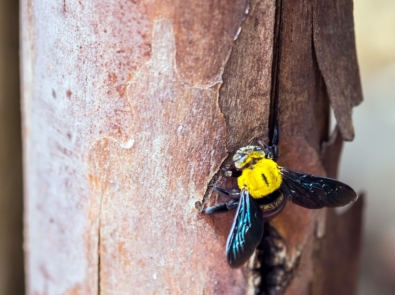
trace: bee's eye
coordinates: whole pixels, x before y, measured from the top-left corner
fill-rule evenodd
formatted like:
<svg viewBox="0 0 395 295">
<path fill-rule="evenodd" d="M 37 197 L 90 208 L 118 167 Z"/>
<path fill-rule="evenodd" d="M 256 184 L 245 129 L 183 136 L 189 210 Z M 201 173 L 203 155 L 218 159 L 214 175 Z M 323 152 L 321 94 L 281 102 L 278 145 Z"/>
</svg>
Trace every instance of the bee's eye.
<svg viewBox="0 0 395 295">
<path fill-rule="evenodd" d="M 246 154 L 238 154 L 236 157 L 236 154 L 233 158 L 234 164 L 236 168 L 240 169 L 245 166 L 246 163 L 245 163 L 247 156 Z"/>
<path fill-rule="evenodd" d="M 238 161 L 244 157 L 245 157 L 245 154 L 237 153 L 233 156 L 233 161 Z"/>
</svg>

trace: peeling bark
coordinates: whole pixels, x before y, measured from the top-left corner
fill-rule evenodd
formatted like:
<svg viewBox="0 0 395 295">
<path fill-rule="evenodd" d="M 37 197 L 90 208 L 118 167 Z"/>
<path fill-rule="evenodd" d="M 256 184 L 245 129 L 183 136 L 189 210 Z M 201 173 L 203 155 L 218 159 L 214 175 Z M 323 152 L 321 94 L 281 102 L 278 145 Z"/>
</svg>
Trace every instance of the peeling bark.
<svg viewBox="0 0 395 295">
<path fill-rule="evenodd" d="M 291 169 L 322 175 L 332 172 L 326 163 L 337 162 L 340 148 L 324 157 L 321 144 L 328 140 L 329 102 L 335 110 L 343 137 L 352 139 L 351 114 L 342 104 L 356 105 L 361 100 L 358 82 L 351 85 L 330 78 L 334 71 L 326 65 L 328 52 L 322 49 L 327 39 L 320 34 L 327 24 L 312 21 L 320 6 L 313 1 L 236 0 L 232 1 L 119 1 L 115 3 L 70 1 L 50 4 L 37 0 L 26 1 L 22 2 L 23 116 L 24 132 L 27 275 L 28 294 L 243 294 L 252 291 L 251 274 L 246 268 L 231 270 L 225 260 L 224 249 L 233 214 L 211 217 L 200 214 L 195 210 L 195 202 L 202 201 L 209 182 L 224 183 L 218 171 L 227 161 L 228 152 L 246 144 L 254 135 L 266 139 L 275 94 L 278 104 L 281 135 L 279 164 Z M 283 213 L 270 223 L 286 243 L 286 259 L 292 276 L 287 284 L 286 294 L 307 294 L 316 287 L 314 273 L 320 266 L 320 257 L 330 251 L 330 241 L 317 243 L 325 234 L 316 235 L 317 227 L 324 231 L 326 210 L 309 210 L 288 204 Z M 346 87 L 341 96 L 331 91 L 337 87 Z M 203 203 L 216 201 L 207 193 Z M 348 42 L 349 52 L 356 52 L 352 42 Z M 348 59 L 353 68 L 357 70 L 356 60 Z M 358 94 L 350 99 L 350 91 Z M 228 180 L 225 185 L 235 185 Z"/>
</svg>

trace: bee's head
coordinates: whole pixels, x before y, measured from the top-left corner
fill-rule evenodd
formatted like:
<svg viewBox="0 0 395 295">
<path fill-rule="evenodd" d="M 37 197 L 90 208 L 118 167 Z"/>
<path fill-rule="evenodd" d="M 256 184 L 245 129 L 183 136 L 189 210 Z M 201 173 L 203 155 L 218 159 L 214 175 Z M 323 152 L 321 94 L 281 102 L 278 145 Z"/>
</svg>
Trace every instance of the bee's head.
<svg viewBox="0 0 395 295">
<path fill-rule="evenodd" d="M 234 153 L 233 160 L 236 168 L 241 169 L 250 164 L 252 164 L 258 160 L 261 159 L 265 158 L 265 154 L 263 150 L 259 147 L 257 146 L 252 146 L 250 145 L 248 146 L 240 148 L 235 154 Z"/>
</svg>

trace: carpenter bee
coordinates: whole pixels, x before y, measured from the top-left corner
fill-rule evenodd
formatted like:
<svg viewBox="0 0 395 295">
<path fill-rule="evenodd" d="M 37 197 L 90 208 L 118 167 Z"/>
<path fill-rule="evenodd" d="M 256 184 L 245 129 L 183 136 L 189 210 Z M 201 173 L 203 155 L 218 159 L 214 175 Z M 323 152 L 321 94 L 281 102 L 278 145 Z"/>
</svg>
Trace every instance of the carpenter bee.
<svg viewBox="0 0 395 295">
<path fill-rule="evenodd" d="M 203 213 L 210 214 L 221 213 L 236 209 L 234 220 L 227 240 L 226 249 L 227 260 L 230 267 L 237 268 L 243 265 L 252 255 L 263 237 L 264 223 L 280 213 L 285 206 L 288 200 L 300 206 L 311 209 L 317 209 L 325 207 L 338 207 L 346 205 L 357 199 L 357 194 L 351 187 L 334 179 L 297 172 L 280 166 L 275 162 L 278 158 L 278 132 L 276 123 L 272 144 L 268 145 L 262 141 L 257 140 L 258 145 L 248 145 L 237 150 L 233 157 L 234 167 L 222 169 L 226 177 L 236 177 L 239 190 L 233 190 L 229 191 L 215 185 L 211 187 L 219 193 L 228 196 L 232 200 L 205 209 Z"/>
</svg>

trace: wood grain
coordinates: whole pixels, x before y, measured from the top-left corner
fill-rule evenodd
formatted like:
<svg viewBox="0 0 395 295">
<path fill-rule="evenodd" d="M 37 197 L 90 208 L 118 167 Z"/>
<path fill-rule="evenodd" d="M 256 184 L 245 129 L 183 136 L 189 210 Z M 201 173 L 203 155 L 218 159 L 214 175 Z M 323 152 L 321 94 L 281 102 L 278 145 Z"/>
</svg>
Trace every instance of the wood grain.
<svg viewBox="0 0 395 295">
<path fill-rule="evenodd" d="M 28 294 L 197 294 L 243 294 L 247 284 L 243 272 L 230 270 L 225 262 L 224 247 L 229 226 L 222 217 L 213 220 L 195 211 L 194 203 L 202 198 L 208 183 L 225 157 L 226 123 L 217 103 L 223 71 L 236 35 L 245 15 L 246 1 L 217 1 L 207 2 L 185 1 L 118 1 L 111 4 L 100 1 L 87 2 L 69 1 L 49 4 L 38 1 L 22 1 L 23 110 L 26 187 L 26 241 Z"/>
</svg>

